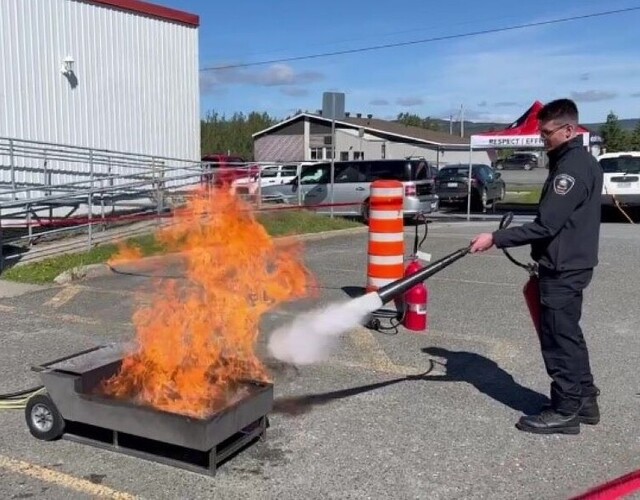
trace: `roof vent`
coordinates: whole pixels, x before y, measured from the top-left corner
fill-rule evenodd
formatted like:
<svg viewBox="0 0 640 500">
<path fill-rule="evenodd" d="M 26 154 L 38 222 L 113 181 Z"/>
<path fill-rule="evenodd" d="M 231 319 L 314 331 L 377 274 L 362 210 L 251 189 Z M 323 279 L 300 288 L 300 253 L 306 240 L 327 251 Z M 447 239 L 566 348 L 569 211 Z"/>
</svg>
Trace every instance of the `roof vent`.
<svg viewBox="0 0 640 500">
<path fill-rule="evenodd" d="M 345 117 L 349 117 L 350 116 L 350 112 L 345 112 Z"/>
<path fill-rule="evenodd" d="M 374 116 L 372 114 L 368 114 L 367 117 L 369 119 L 370 119 Z"/>
<path fill-rule="evenodd" d="M 357 113 L 357 118 L 362 118 L 362 113 Z"/>
</svg>

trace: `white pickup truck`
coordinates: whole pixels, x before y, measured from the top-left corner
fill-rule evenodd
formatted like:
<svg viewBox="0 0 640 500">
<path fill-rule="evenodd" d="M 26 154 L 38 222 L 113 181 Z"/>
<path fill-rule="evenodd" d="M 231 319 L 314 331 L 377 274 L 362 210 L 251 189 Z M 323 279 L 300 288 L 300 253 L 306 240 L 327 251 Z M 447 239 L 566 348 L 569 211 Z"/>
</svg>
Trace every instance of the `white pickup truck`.
<svg viewBox="0 0 640 500">
<path fill-rule="evenodd" d="M 232 190 L 238 194 L 256 194 L 259 185 L 263 187 L 280 184 L 284 184 L 289 182 L 295 178 L 297 174 L 298 164 L 294 164 L 270 165 L 261 167 L 260 171 L 260 175 L 256 174 L 249 177 L 245 177 L 234 180 L 231 186 Z"/>
</svg>

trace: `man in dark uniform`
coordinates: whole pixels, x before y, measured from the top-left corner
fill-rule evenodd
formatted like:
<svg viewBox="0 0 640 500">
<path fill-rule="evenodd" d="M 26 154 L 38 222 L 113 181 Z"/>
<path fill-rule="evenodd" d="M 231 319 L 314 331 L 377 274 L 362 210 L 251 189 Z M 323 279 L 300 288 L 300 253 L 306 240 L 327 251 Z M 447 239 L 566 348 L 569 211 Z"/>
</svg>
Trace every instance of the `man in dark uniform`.
<svg viewBox="0 0 640 500">
<path fill-rule="evenodd" d="M 505 248 L 531 244 L 531 256 L 537 264 L 540 292 L 540 338 L 542 355 L 547 372 L 551 379 L 551 405 L 542 409 L 539 415 L 523 416 L 516 425 L 519 430 L 542 434 L 560 433 L 577 434 L 580 430 L 580 423 L 597 424 L 600 418 L 597 398 L 599 391 L 595 385 L 590 366 L 588 350 L 579 324 L 582 310 L 583 291 L 589 284 L 598 261 L 599 238 L 603 174 L 598 162 L 584 147 L 582 136 L 577 134 L 578 111 L 574 102 L 566 98 L 547 103 L 539 112 L 540 132 L 549 156 L 549 173 L 542 190 L 537 216 L 533 222 L 476 236 L 472 241 L 471 252 L 483 252 L 493 247 Z"/>
</svg>

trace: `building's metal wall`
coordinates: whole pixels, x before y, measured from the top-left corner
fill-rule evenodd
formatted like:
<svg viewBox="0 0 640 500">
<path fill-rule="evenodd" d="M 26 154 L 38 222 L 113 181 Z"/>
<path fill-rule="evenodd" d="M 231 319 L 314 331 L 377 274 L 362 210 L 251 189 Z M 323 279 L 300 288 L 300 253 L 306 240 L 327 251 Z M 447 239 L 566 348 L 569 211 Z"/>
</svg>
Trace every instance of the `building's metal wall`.
<svg viewBox="0 0 640 500">
<path fill-rule="evenodd" d="M 200 155 L 198 53 L 198 28 L 76 0 L 1 0 L 0 8 L 0 136 L 182 159 L 198 160 Z M 74 74 L 69 78 L 60 72 L 65 56 L 74 58 Z M 73 177 L 61 173 L 53 182 L 60 183 Z M 1 156 L 0 163 L 5 166 L 9 158 Z"/>
</svg>

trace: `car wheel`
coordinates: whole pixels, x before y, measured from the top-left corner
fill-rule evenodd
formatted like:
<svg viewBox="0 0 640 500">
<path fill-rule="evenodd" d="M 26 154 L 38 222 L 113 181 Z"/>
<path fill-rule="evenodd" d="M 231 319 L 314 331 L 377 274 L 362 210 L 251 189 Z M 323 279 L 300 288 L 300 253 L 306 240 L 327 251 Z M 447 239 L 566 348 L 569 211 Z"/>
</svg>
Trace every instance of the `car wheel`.
<svg viewBox="0 0 640 500">
<path fill-rule="evenodd" d="M 361 215 L 364 223 L 368 225 L 369 223 L 369 219 L 370 207 L 369 200 L 365 200 L 362 205 L 361 210 Z"/>
<path fill-rule="evenodd" d="M 524 165 L 524 170 L 528 171 L 532 169 L 531 165 L 528 163 Z"/>
<path fill-rule="evenodd" d="M 501 201 L 505 199 L 506 195 L 506 190 L 505 186 L 502 186 L 500 190 L 500 196 L 499 194 L 498 200 Z"/>
<path fill-rule="evenodd" d="M 481 212 L 485 210 L 487 202 L 487 194 L 486 189 L 479 190 L 475 189 L 472 191 L 471 204 L 472 210 Z"/>
</svg>

